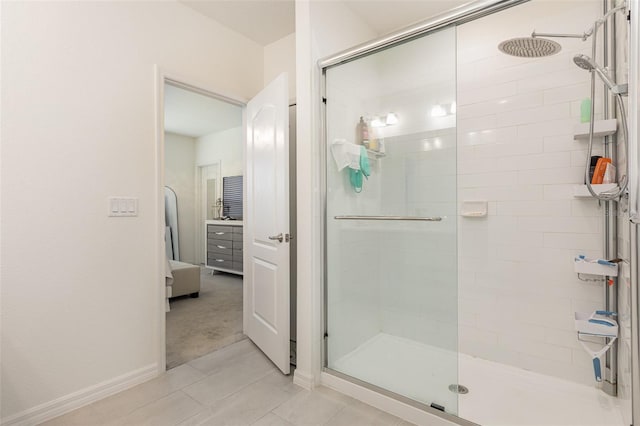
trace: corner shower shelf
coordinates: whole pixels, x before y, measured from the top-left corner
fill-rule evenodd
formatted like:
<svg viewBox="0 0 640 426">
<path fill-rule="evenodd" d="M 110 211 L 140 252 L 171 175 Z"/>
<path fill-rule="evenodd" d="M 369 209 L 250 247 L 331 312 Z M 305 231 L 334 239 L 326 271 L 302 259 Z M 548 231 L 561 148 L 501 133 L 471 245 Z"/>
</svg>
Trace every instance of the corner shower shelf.
<svg viewBox="0 0 640 426">
<path fill-rule="evenodd" d="M 616 119 L 610 119 L 606 120 L 596 120 L 594 124 L 594 137 L 603 137 L 611 135 L 616 133 L 617 129 L 617 123 Z M 574 128 L 574 140 L 587 139 L 589 138 L 589 130 L 590 122 L 578 124 Z"/>
<path fill-rule="evenodd" d="M 586 185 L 578 185 L 574 187 L 574 197 L 579 198 L 593 198 Z M 593 184 L 591 185 L 594 191 L 598 194 L 618 188 L 618 186 L 615 182 L 611 184 Z"/>
<path fill-rule="evenodd" d="M 377 159 L 382 158 L 386 156 L 386 153 L 368 149 L 366 150 L 369 158 Z"/>
</svg>

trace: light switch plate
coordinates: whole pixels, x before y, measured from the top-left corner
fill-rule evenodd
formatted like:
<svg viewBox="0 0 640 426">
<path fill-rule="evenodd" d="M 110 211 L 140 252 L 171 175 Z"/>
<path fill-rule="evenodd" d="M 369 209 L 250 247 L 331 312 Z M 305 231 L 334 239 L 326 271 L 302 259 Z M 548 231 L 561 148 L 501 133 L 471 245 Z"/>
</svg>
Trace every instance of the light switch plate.
<svg viewBox="0 0 640 426">
<path fill-rule="evenodd" d="M 138 198 L 132 197 L 109 197 L 109 204 L 108 217 L 129 217 L 138 216 Z"/>
</svg>

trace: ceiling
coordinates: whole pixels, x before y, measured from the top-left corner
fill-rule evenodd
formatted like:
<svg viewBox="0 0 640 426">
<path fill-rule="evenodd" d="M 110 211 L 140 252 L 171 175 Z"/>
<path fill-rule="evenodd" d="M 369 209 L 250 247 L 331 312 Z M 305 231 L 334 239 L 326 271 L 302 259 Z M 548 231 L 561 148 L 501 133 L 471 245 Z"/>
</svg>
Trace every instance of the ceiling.
<svg viewBox="0 0 640 426">
<path fill-rule="evenodd" d="M 263 46 L 267 45 L 288 35 L 295 32 L 295 13 L 294 0 L 208 0 L 204 1 L 178 0 L 183 4 L 197 11 Z"/>
<path fill-rule="evenodd" d="M 379 35 L 383 35 L 401 28 L 447 11 L 463 4 L 469 3 L 472 0 L 342 0 L 347 6 Z"/>
<path fill-rule="evenodd" d="M 242 126 L 242 108 L 213 98 L 170 85 L 165 84 L 165 131 L 193 137 L 200 137 L 212 133 Z"/>
<path fill-rule="evenodd" d="M 295 32 L 295 5 L 294 0 L 178 0 L 183 4 L 197 11 L 263 46 L 267 45 L 288 35 Z M 471 1 L 472 0 L 310 0 L 314 1 L 339 1 L 345 4 L 380 36 L 411 24 L 425 19 Z"/>
</svg>

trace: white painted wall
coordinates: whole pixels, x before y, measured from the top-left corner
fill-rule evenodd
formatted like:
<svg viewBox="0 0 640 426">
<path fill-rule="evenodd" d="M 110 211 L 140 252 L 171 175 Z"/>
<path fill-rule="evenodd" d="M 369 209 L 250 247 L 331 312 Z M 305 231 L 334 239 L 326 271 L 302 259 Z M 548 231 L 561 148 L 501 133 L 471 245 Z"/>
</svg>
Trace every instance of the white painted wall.
<svg viewBox="0 0 640 426">
<path fill-rule="evenodd" d="M 573 316 L 575 311 L 588 312 L 604 308 L 603 285 L 581 282 L 573 271 L 573 259 L 578 253 L 597 258 L 602 255 L 602 211 L 595 200 L 573 198 L 574 185 L 583 184 L 587 142 L 573 140 L 573 128 L 579 121 L 580 101 L 589 96 L 589 74 L 574 65 L 572 58 L 577 52 L 589 54 L 591 43 L 568 39 L 560 41 L 564 49 L 556 56 L 534 59 L 513 58 L 502 54 L 495 48 L 501 40 L 521 36 L 534 28 L 539 31 L 579 32 L 590 26 L 599 14 L 601 1 L 549 2 L 536 0 L 458 27 L 458 200 L 488 200 L 489 216 L 485 218 L 459 218 L 459 350 L 467 354 L 586 384 L 593 384 L 592 362 L 576 339 Z M 596 111 L 602 111 L 599 96 Z"/>
<path fill-rule="evenodd" d="M 297 365 L 294 381 L 309 388 L 318 382 L 320 374 L 321 326 L 320 310 L 322 305 L 320 280 L 322 275 L 321 250 L 322 233 L 320 228 L 321 218 L 319 176 L 320 140 L 319 103 L 319 71 L 317 67 L 318 59 L 373 38 L 377 35 L 348 8 L 337 2 L 311 2 L 307 0 L 298 0 L 296 4 L 296 85 L 297 111 L 297 169 L 298 185 L 297 189 L 298 233 L 298 318 Z"/>
<path fill-rule="evenodd" d="M 196 191 L 195 182 L 196 148 L 195 150 L 196 140 L 188 136 L 165 132 L 165 185 L 170 187 L 175 191 L 177 198 L 180 260 L 188 263 L 197 264 L 196 253 L 196 234 L 195 217 L 196 201 L 195 197 Z"/>
<path fill-rule="evenodd" d="M 289 93 L 289 100 L 296 100 L 296 39 L 295 32 L 264 47 L 264 84 L 265 86 L 277 77 L 281 73 L 286 71 L 288 73 Z"/>
<path fill-rule="evenodd" d="M 2 62 L 2 243 L 2 413 L 6 421 L 36 408 L 46 411 L 51 401 L 64 402 L 74 391 L 82 393 L 90 387 L 145 368 L 165 369 L 157 364 L 158 304 L 156 274 L 156 208 L 155 133 L 154 64 L 197 84 L 245 98 L 253 96 L 263 85 L 263 54 L 262 47 L 175 2 L 19 2 L 2 4 L 1 40 Z M 107 197 L 115 195 L 139 197 L 139 216 L 134 218 L 107 218 Z"/>
<path fill-rule="evenodd" d="M 221 173 L 222 177 L 240 175 L 244 175 L 243 154 L 243 127 L 238 127 L 196 138 L 196 156 L 195 161 L 198 166 L 211 164 L 220 161 L 221 163 Z"/>
</svg>

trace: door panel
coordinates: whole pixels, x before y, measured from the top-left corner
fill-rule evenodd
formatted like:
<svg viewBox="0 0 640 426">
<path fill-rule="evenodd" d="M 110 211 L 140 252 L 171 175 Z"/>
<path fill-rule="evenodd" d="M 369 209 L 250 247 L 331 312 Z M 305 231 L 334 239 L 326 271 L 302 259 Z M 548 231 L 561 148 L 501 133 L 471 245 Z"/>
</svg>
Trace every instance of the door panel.
<svg viewBox="0 0 640 426">
<path fill-rule="evenodd" d="M 289 246 L 289 182 L 288 109 L 287 76 L 283 73 L 247 104 L 246 185 L 245 192 L 247 197 L 244 229 L 245 271 L 244 323 L 245 333 L 285 374 L 289 373 L 290 305 Z"/>
<path fill-rule="evenodd" d="M 326 263 L 327 367 L 425 405 L 437 404 L 449 413 L 457 414 L 457 395 L 449 390 L 449 385 L 458 383 L 457 215 L 456 146 L 456 59 L 455 28 L 448 28 L 328 69 L 326 73 Z M 350 156 L 357 156 L 358 162 L 352 162 Z"/>
</svg>

